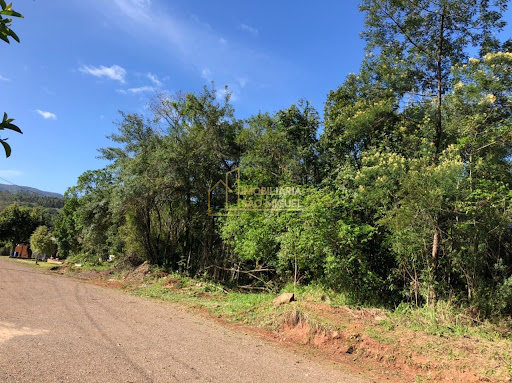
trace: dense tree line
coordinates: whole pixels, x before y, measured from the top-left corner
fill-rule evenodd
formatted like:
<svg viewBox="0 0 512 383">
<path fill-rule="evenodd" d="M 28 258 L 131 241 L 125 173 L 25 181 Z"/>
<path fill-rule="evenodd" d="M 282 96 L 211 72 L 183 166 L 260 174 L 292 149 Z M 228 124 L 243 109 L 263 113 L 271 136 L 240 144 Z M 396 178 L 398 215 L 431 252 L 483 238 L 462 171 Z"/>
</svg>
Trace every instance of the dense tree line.
<svg viewBox="0 0 512 383">
<path fill-rule="evenodd" d="M 55 231 L 61 253 L 103 256 L 111 252 L 139 262 L 144 260 L 192 275 L 207 274 L 215 278 L 240 285 L 272 289 L 296 278 L 301 283 L 315 282 L 344 293 L 355 302 L 392 304 L 403 301 L 432 304 L 441 299 L 477 307 L 485 315 L 512 313 L 512 103 L 512 42 L 500 42 L 495 35 L 505 26 L 502 16 L 507 1 L 460 1 L 450 0 L 386 1 L 364 0 L 360 7 L 365 16 L 367 51 L 359 73 L 348 75 L 345 82 L 327 95 L 322 129 L 318 112 L 305 100 L 273 114 L 261 112 L 245 120 L 236 119 L 228 94 L 223 100 L 212 87 L 196 93 L 161 94 L 151 101 L 147 115 L 122 113 L 117 132 L 110 136 L 114 146 L 101 149 L 101 156 L 111 162 L 105 169 L 83 173 L 75 187 L 70 188 Z M 221 217 L 209 217 L 208 189 L 238 167 L 242 174 L 237 187 L 300 187 L 300 210 L 243 211 Z"/>
<path fill-rule="evenodd" d="M 43 196 L 33 193 L 20 191 L 15 193 L 8 192 L 4 192 L 0 191 L 0 211 L 13 203 L 16 203 L 23 206 L 34 207 L 38 206 L 40 207 L 52 209 L 61 209 L 64 205 L 64 199 L 57 197 Z"/>
</svg>

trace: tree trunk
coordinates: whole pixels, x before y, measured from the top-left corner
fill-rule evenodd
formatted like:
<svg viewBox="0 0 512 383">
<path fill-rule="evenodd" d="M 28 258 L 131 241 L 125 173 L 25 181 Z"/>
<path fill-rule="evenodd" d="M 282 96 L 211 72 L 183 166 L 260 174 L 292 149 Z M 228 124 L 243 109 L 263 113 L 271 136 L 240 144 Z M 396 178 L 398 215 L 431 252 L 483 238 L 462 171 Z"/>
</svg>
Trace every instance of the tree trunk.
<svg viewBox="0 0 512 383">
<path fill-rule="evenodd" d="M 437 163 L 441 150 L 441 144 L 443 132 L 442 123 L 442 109 L 443 83 L 442 60 L 443 56 L 446 9 L 443 5 L 441 13 L 439 42 L 438 43 L 438 53 L 436 59 L 437 105 L 436 106 L 435 133 L 434 143 L 435 147 L 434 158 L 434 163 Z M 429 296 L 429 304 L 435 304 L 437 299 L 435 283 L 437 274 L 438 255 L 439 249 L 440 231 L 436 222 L 432 243 L 432 251 L 431 264 L 432 272 Z"/>
<path fill-rule="evenodd" d="M 438 52 L 436 60 L 436 65 L 437 99 L 436 111 L 435 132 L 435 136 L 434 143 L 435 147 L 434 160 L 437 162 L 441 149 L 441 143 L 443 131 L 442 126 L 442 103 L 443 81 L 442 64 L 444 40 L 445 16 L 445 10 L 444 5 L 441 13 L 440 30 L 440 34 L 438 48 Z"/>
<path fill-rule="evenodd" d="M 432 249 L 431 264 L 432 274 L 430 280 L 429 304 L 435 305 L 437 298 L 437 294 L 435 284 L 437 272 L 438 259 L 440 232 L 439 228 L 436 227 L 433 237 L 432 245 Z"/>
</svg>

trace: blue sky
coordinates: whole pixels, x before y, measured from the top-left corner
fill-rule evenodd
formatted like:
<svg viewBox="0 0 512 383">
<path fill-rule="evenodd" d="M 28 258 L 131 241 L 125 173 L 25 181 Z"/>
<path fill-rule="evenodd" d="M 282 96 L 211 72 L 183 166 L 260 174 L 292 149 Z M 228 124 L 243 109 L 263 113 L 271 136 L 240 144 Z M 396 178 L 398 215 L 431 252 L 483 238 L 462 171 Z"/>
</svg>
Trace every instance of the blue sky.
<svg viewBox="0 0 512 383">
<path fill-rule="evenodd" d="M 348 73 L 357 72 L 363 55 L 364 43 L 358 38 L 363 26 L 363 15 L 358 13 L 358 0 L 316 2 L 274 1 L 120 0 L 16 0 L 12 7 L 24 15 L 24 19 L 13 21 L 12 28 L 21 39 L 21 43 L 1 44 L 2 58 L 0 65 L 0 103 L 23 131 L 23 135 L 2 132 L 1 137 L 8 137 L 14 152 L 9 159 L 0 158 L 0 176 L 14 183 L 61 193 L 75 184 L 78 176 L 87 170 L 101 168 L 106 163 L 97 159 L 97 148 L 110 145 L 105 136 L 115 131 L 114 121 L 118 120 L 118 110 L 143 113 L 149 97 L 159 91 L 196 91 L 213 80 L 219 90 L 227 85 L 233 93 L 233 102 L 238 117 L 243 118 L 262 110 L 272 112 L 288 106 L 301 98 L 308 98 L 318 110 L 322 110 L 327 93 L 341 84 Z"/>
</svg>

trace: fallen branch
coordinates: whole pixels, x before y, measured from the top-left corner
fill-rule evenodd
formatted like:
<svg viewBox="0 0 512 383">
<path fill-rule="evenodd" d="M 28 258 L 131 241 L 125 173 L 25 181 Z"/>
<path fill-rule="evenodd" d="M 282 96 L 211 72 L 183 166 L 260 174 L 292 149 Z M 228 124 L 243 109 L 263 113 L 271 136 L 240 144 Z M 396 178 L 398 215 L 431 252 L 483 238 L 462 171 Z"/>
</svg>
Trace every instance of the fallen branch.
<svg viewBox="0 0 512 383">
<path fill-rule="evenodd" d="M 212 266 L 214 267 L 225 271 L 229 271 L 237 273 L 242 273 L 248 275 L 257 280 L 263 283 L 266 287 L 260 289 L 265 289 L 272 292 L 272 288 L 269 283 L 254 274 L 254 273 L 258 272 L 269 271 L 276 271 L 273 269 L 257 269 L 246 271 L 248 270 L 243 270 L 232 268 L 226 268 L 215 265 Z"/>
<path fill-rule="evenodd" d="M 268 291 L 268 288 L 266 287 L 261 287 L 255 286 L 246 285 L 242 286 L 237 286 L 242 289 L 257 290 L 264 290 Z"/>
</svg>

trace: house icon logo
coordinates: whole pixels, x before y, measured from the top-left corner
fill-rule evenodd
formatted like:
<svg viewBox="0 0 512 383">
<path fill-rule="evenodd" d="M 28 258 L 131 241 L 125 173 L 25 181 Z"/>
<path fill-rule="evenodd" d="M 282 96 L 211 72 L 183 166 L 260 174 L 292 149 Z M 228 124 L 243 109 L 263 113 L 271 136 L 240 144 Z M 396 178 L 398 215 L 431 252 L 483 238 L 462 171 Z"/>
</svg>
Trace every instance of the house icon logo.
<svg viewBox="0 0 512 383">
<path fill-rule="evenodd" d="M 240 197 L 240 168 L 236 168 L 225 173 L 225 180 L 220 180 L 208 190 L 208 216 L 238 216 L 240 209 L 239 205 Z"/>
</svg>

